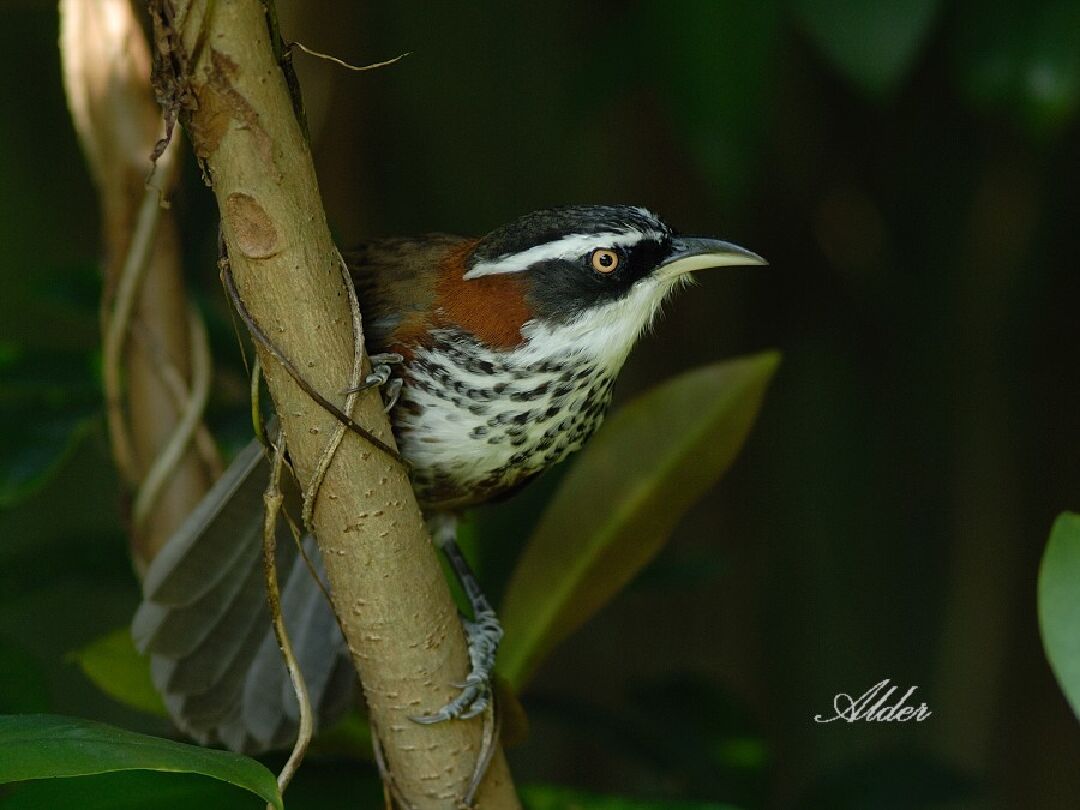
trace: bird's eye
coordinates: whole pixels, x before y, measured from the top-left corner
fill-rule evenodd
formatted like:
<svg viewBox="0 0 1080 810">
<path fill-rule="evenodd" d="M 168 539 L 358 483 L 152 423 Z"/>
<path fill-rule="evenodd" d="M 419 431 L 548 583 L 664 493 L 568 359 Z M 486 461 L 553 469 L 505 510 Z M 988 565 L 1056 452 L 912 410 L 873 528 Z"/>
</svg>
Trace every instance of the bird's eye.
<svg viewBox="0 0 1080 810">
<path fill-rule="evenodd" d="M 597 249 L 592 252 L 591 257 L 591 265 L 594 270 L 602 274 L 610 274 L 617 268 L 620 262 L 620 256 L 614 249 Z"/>
</svg>

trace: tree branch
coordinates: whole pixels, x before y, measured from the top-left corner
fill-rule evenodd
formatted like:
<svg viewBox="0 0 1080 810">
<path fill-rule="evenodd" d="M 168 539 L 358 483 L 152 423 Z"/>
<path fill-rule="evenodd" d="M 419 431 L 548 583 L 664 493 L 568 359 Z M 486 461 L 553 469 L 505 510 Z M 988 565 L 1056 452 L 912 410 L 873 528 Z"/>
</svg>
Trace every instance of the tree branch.
<svg viewBox="0 0 1080 810">
<path fill-rule="evenodd" d="M 340 257 L 332 241 L 321 204 L 311 156 L 270 41 L 261 0 L 155 0 L 159 64 L 173 65 L 173 75 L 163 77 L 162 96 L 186 101 L 186 127 L 218 201 L 235 284 L 251 317 L 318 392 L 342 408 L 354 361 L 352 317 Z M 408 805 L 416 809 L 453 807 L 465 793 L 481 748 L 481 719 L 422 726 L 408 719 L 447 703 L 467 671 L 467 650 L 457 614 L 403 467 L 353 433 L 346 433 L 327 467 L 314 505 L 312 525 L 327 568 L 334 604 L 365 689 L 372 722 L 398 791 Z M 258 351 L 301 485 L 308 491 L 339 423 L 302 389 L 272 353 L 260 344 Z M 518 807 L 502 753 L 497 752 L 479 795 L 480 807 Z M 393 439 L 377 392 L 362 393 L 352 418 L 393 448 Z"/>
<path fill-rule="evenodd" d="M 161 133 L 161 117 L 149 85 L 150 53 L 129 0 L 61 0 L 61 42 L 65 87 L 73 121 L 100 195 L 105 249 L 102 330 L 105 336 L 104 379 L 109 432 L 114 458 L 126 485 L 139 491 L 134 500 L 139 506 L 131 527 L 133 562 L 141 572 L 204 494 L 221 469 L 213 442 L 201 421 L 202 404 L 209 378 L 208 354 L 192 357 L 201 347 L 201 324 L 190 309 L 184 292 L 175 219 L 162 205 L 176 179 L 175 145 L 164 157 L 153 177 L 153 188 L 147 185 L 150 152 Z"/>
</svg>

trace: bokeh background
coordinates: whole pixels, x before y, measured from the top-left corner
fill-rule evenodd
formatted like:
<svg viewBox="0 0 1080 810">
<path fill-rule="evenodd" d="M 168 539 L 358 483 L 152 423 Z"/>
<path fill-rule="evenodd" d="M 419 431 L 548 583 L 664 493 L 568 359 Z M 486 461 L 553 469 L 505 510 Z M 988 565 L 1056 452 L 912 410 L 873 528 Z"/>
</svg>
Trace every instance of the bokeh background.
<svg viewBox="0 0 1080 810">
<path fill-rule="evenodd" d="M 753 433 L 733 471 L 683 521 L 663 554 L 628 591 L 558 650 L 524 697 L 532 735 L 509 754 L 519 782 L 561 784 L 603 793 L 776 807 L 1075 808 L 1080 791 L 1080 729 L 1044 661 L 1035 610 L 1037 564 L 1054 515 L 1080 503 L 1080 127 L 1080 3 L 1063 0 L 851 0 L 496 3 L 296 1 L 281 4 L 286 36 L 359 64 L 411 52 L 395 66 L 358 74 L 297 55 L 326 205 L 339 241 L 433 230 L 478 234 L 532 208 L 572 202 L 635 202 L 655 209 L 681 230 L 729 238 L 769 257 L 770 267 L 713 272 L 673 303 L 655 333 L 633 353 L 616 392 L 622 401 L 679 370 L 773 346 L 785 357 Z M 49 710 L 168 734 L 164 723 L 115 704 L 88 682 L 67 654 L 128 621 L 138 598 L 100 412 L 97 266 L 100 252 L 97 200 L 68 119 L 60 82 L 54 2 L 6 0 L 0 6 L 0 342 L 0 712 Z M 245 435 L 246 380 L 214 265 L 215 209 L 192 164 L 178 198 L 189 282 L 211 326 L 217 373 L 210 420 L 226 447 Z M 518 500 L 477 515 L 481 575 L 497 593 L 553 482 L 547 479 Z M 883 678 L 918 688 L 934 715 L 920 724 L 814 724 L 838 692 L 860 693 Z M 381 801 L 371 769 L 322 758 L 307 765 L 290 799 L 299 807 L 356 806 L 356 794 Z"/>
</svg>

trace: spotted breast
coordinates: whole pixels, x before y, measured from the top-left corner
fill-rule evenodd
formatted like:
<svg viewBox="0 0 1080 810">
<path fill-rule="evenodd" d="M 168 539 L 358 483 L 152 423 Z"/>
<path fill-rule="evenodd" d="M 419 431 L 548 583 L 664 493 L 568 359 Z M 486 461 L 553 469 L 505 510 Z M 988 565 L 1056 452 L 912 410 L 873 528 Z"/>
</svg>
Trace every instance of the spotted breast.
<svg viewBox="0 0 1080 810">
<path fill-rule="evenodd" d="M 411 466 L 414 486 L 422 503 L 434 509 L 454 509 L 489 500 L 521 486 L 538 473 L 580 447 L 599 425 L 610 402 L 613 377 L 596 362 L 579 355 L 555 356 L 540 360 L 531 359 L 522 352 L 493 350 L 481 344 L 475 337 L 459 329 L 435 329 L 431 345 L 416 350 L 404 370 L 404 384 L 393 420 L 403 454 Z"/>
</svg>

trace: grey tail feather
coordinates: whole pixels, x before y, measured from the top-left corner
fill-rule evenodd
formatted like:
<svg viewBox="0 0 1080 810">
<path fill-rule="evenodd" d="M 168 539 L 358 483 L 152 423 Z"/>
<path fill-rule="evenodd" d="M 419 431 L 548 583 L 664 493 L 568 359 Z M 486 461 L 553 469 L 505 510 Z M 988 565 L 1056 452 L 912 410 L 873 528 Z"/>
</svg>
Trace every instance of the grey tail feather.
<svg viewBox="0 0 1080 810">
<path fill-rule="evenodd" d="M 152 678 L 177 726 L 202 743 L 219 744 L 250 754 L 291 746 L 298 729 L 298 708 L 270 621 L 262 570 L 263 494 L 270 470 L 262 447 L 255 440 L 245 447 L 151 564 L 143 583 L 143 600 L 133 620 L 132 631 L 138 650 L 150 654 Z M 336 618 L 306 563 L 298 555 L 290 528 L 282 518 L 277 531 L 277 553 L 283 615 L 316 715 L 316 730 L 327 727 L 340 718 L 352 702 L 356 679 Z M 293 516 L 299 515 L 296 481 L 284 476 L 285 504 Z M 309 535 L 303 545 L 320 576 L 325 576 L 317 548 Z"/>
</svg>

